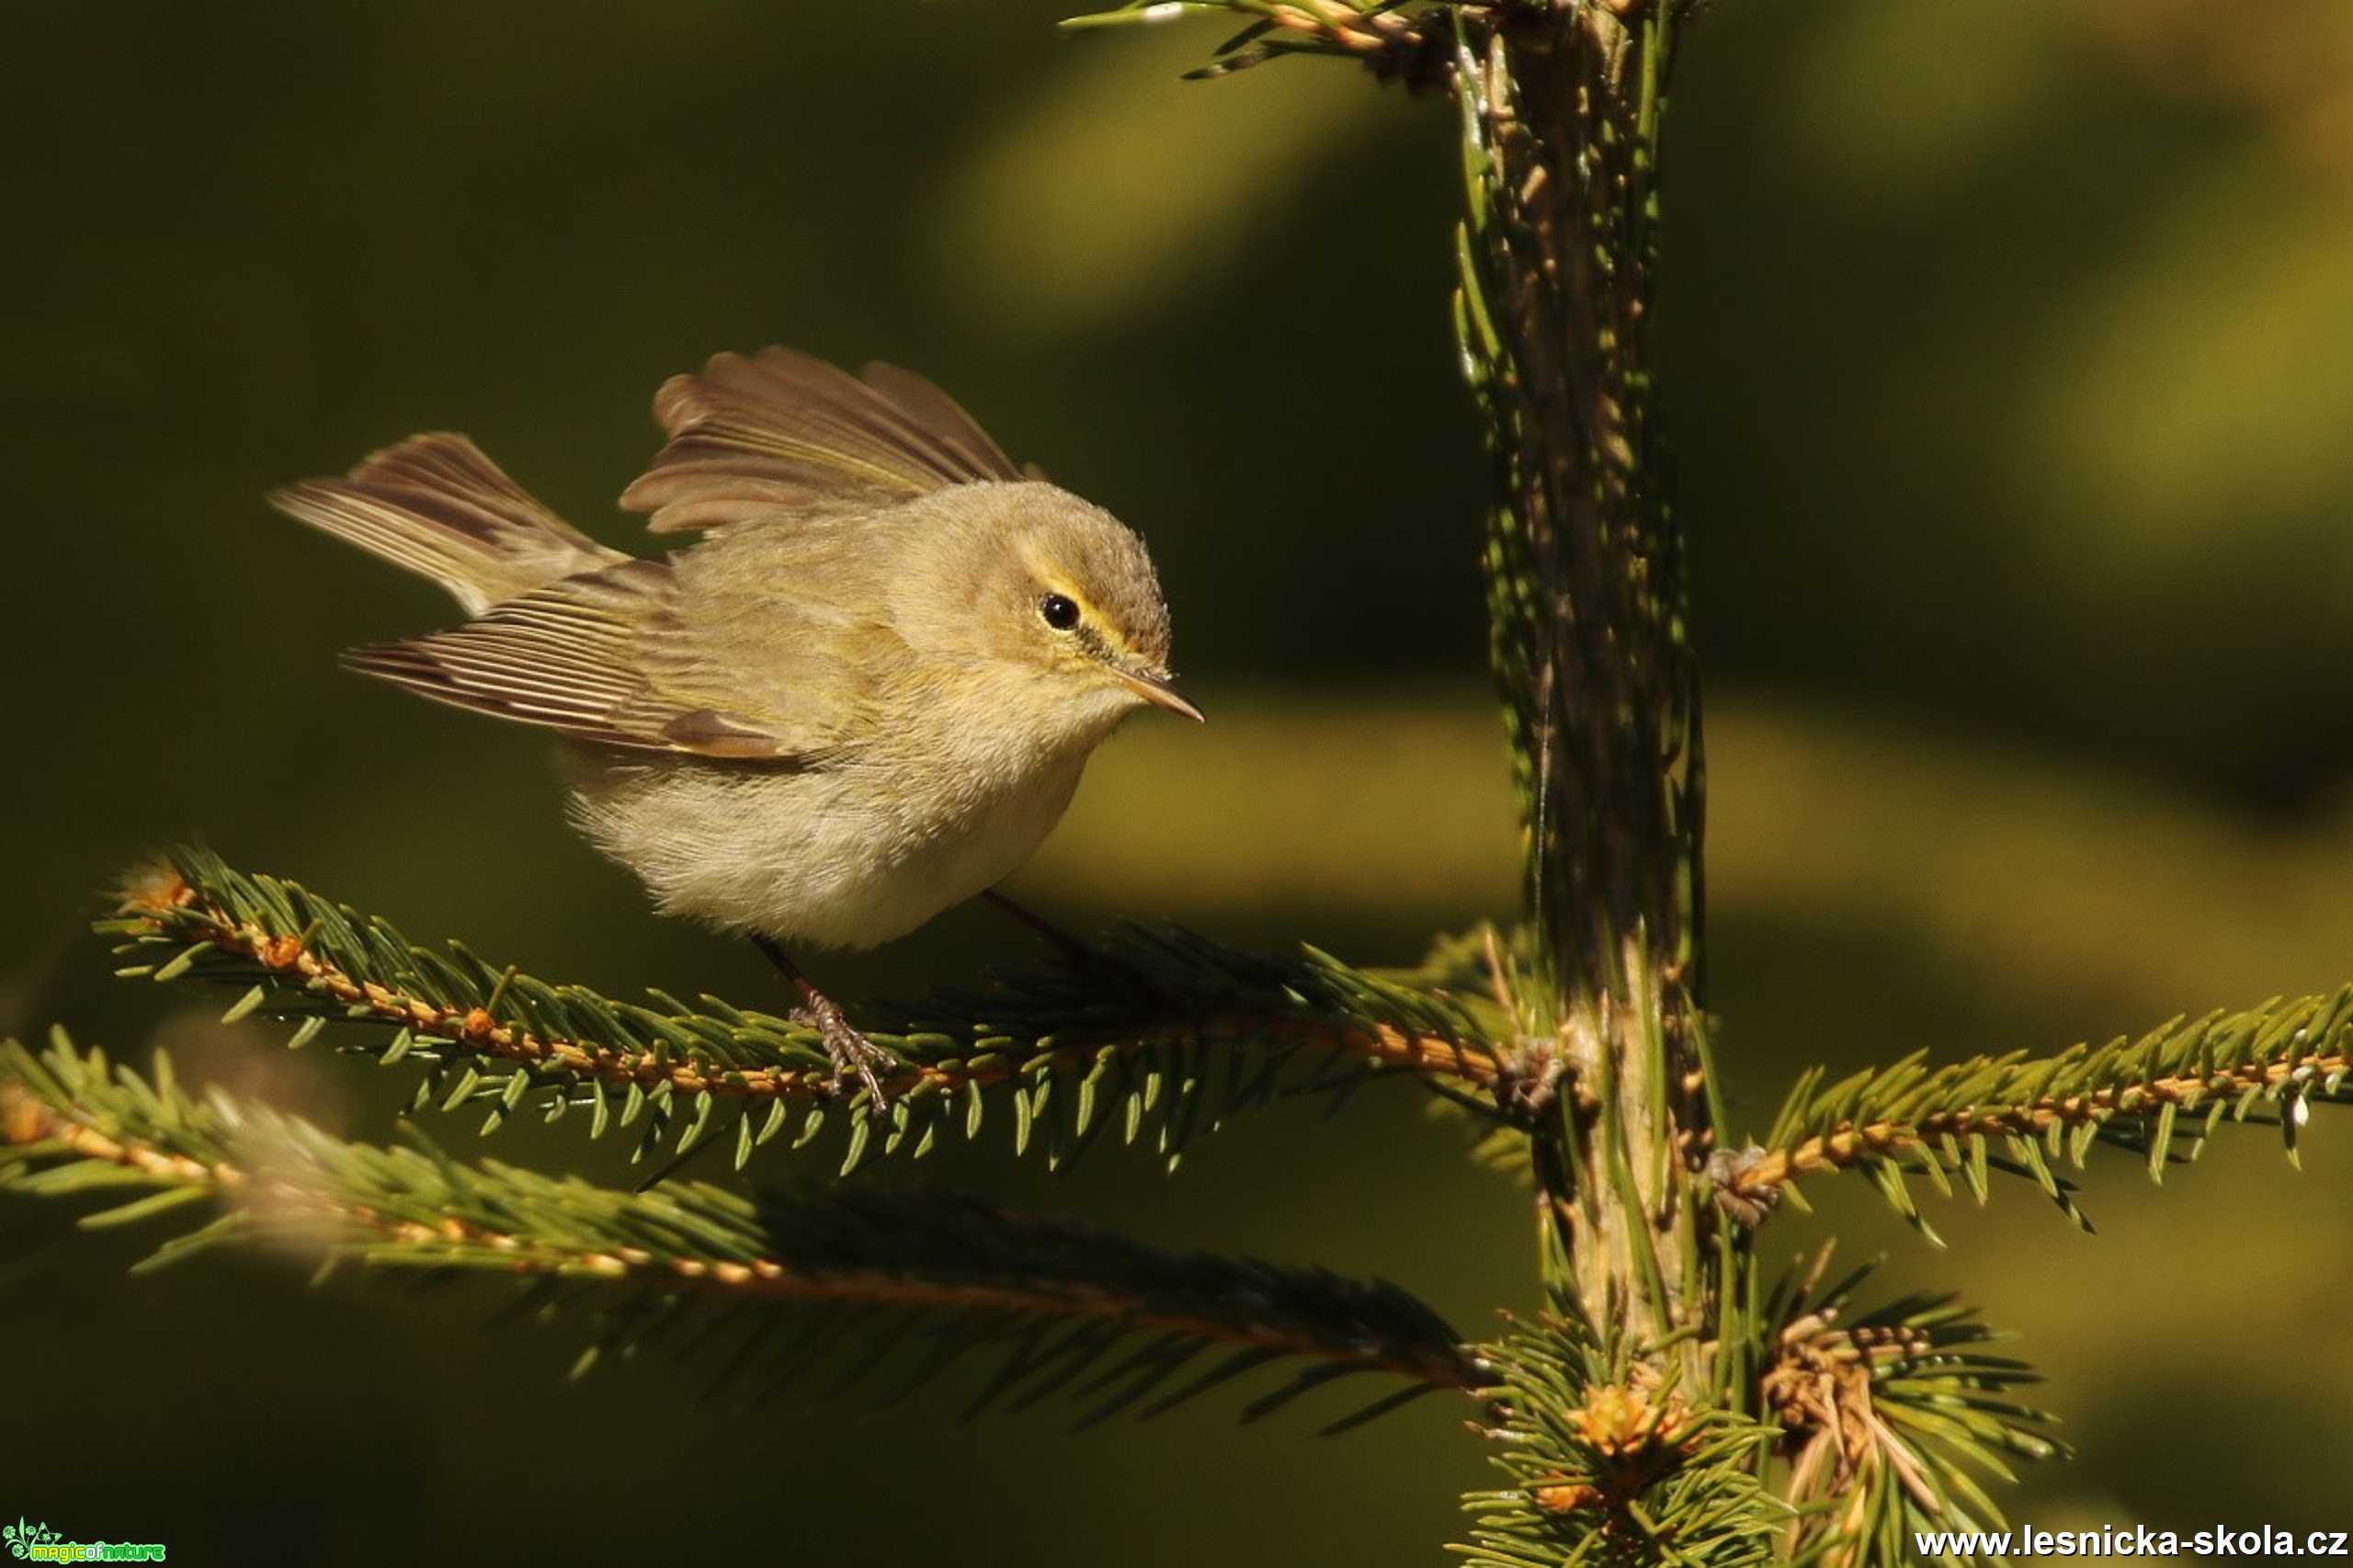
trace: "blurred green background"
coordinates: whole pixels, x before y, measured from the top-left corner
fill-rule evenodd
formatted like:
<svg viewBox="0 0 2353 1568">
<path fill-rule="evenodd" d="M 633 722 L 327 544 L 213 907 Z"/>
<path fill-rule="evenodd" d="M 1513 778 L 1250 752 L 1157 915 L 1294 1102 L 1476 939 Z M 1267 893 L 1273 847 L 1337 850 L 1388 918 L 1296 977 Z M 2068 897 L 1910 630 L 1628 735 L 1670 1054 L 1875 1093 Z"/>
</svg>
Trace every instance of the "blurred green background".
<svg viewBox="0 0 2353 1568">
<path fill-rule="evenodd" d="M 956 392 L 1012 449 L 1138 525 L 1160 559 L 1207 730 L 1139 722 L 1099 758 L 1070 821 L 1017 886 L 1072 922 L 1168 914 L 1245 941 L 1311 939 L 1368 962 L 1411 960 L 1429 931 L 1509 910 L 1513 835 L 1482 665 L 1474 558 L 1483 472 L 1443 312 L 1454 191 L 1448 110 L 1318 62 L 1181 85 L 1216 26 L 1069 41 L 1035 3 L 385 4 L 20 7 L 6 127 L 12 225 L 0 366 L 13 564 L 0 578 L 10 752 L 0 926 L 0 1028 L 30 1035 L 55 1021 L 384 1137 L 398 1085 L 120 982 L 81 926 L 125 861 L 181 835 L 549 976 L 765 997 L 774 983 L 747 952 L 647 915 L 632 885 L 568 839 L 541 745 L 337 674 L 335 648 L 447 621 L 434 591 L 270 517 L 260 493 L 423 427 L 466 429 L 529 487 L 608 540 L 642 540 L 608 501 L 652 451 L 651 390 L 716 348 L 773 342 L 917 366 Z M 1797 1064 L 2063 1043 L 2353 974 L 2353 7 L 2263 0 L 2220 26 L 2193 0 L 1721 2 L 1689 40 L 1672 126 L 1668 284 L 1657 330 L 1711 680 L 1715 992 L 1739 1113 L 1757 1126 Z M 127 1284 L 136 1237 L 73 1238 L 65 1213 L 0 1207 L 0 1317 L 16 1349 L 0 1512 L 215 1563 L 759 1557 L 777 1562 L 1431 1562 L 1482 1458 L 1439 1400 L 1332 1443 L 1298 1416 L 1235 1432 L 1231 1400 L 1077 1438 L 1038 1415 L 952 1426 L 950 1403 L 699 1408 L 639 1370 L 563 1384 L 574 1340 L 483 1333 L 483 1297 L 304 1287 L 290 1267 L 222 1261 Z M 1957 1286 L 2021 1333 L 2085 1456 L 2030 1475 L 2012 1516 L 2029 1522 L 2353 1526 L 2353 1153 L 2324 1118 L 2298 1176 L 2251 1131 L 2158 1194 L 2122 1159 L 2089 1178 L 2090 1239 L 2019 1186 L 1984 1212 L 1939 1212 L 1940 1255 L 1838 1184 L 1774 1226 L 1792 1254 L 1834 1229 L 1899 1286 Z M 1125 1225 L 1151 1237 L 1386 1274 L 1427 1293 L 1467 1333 L 1532 1300 L 1527 1205 L 1398 1093 L 1322 1127 L 1307 1107 L 1245 1121 L 1199 1146 L 1176 1178 L 1108 1150 L 1064 1181 L 990 1146 L 918 1172 Z M 1027 953 L 1020 933 L 966 910 L 885 953 L 824 966 L 839 991 L 901 994 Z M 513 1132 L 500 1154 L 576 1165 L 582 1144 Z"/>
</svg>

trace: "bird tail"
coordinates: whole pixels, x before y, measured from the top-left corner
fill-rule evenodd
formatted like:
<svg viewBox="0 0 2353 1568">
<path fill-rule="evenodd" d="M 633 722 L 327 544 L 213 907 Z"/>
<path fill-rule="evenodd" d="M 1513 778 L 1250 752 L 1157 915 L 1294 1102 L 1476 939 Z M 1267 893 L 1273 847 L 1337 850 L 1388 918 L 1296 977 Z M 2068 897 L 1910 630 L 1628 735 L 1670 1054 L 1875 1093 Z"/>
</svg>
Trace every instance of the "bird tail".
<svg viewBox="0 0 2353 1568">
<path fill-rule="evenodd" d="M 372 454 L 342 479 L 304 480 L 270 494 L 270 503 L 287 515 L 440 585 L 472 616 L 552 582 L 621 562 L 631 558 L 595 542 L 530 497 L 462 435 L 422 434 Z"/>
</svg>

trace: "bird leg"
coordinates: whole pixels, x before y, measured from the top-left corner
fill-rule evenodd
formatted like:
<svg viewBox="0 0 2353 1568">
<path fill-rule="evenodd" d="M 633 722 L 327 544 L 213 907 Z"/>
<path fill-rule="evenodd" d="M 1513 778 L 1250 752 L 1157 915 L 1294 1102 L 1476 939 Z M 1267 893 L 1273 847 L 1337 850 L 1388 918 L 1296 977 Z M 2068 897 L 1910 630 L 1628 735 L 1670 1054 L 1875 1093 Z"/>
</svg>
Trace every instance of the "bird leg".
<svg viewBox="0 0 2353 1568">
<path fill-rule="evenodd" d="M 1104 958 L 1095 948 L 995 888 L 984 889 L 981 896 L 1058 948 L 1075 963 L 1083 967 L 1092 967 Z"/>
<path fill-rule="evenodd" d="M 1165 1001 L 1166 992 L 1143 972 L 1123 960 L 1080 938 L 995 888 L 985 889 L 981 896 L 1061 949 L 1074 969 L 1110 974 L 1146 997 Z"/>
<path fill-rule="evenodd" d="M 889 1103 L 877 1071 L 894 1072 L 904 1064 L 896 1054 L 871 1042 L 849 1023 L 840 1007 L 813 985 L 777 942 L 763 936 L 754 936 L 751 941 L 797 990 L 802 1001 L 794 1017 L 818 1030 L 835 1070 L 837 1085 L 854 1075 L 869 1094 L 870 1113 L 879 1118 L 888 1113 Z"/>
</svg>

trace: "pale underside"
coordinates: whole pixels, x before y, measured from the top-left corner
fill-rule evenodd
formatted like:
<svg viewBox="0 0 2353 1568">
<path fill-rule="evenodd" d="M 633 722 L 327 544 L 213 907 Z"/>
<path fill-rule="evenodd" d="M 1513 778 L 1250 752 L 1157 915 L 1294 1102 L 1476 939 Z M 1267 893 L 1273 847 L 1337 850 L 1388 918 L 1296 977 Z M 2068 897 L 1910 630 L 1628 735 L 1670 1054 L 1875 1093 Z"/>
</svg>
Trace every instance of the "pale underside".
<svg viewBox="0 0 2353 1568">
<path fill-rule="evenodd" d="M 1063 756 L 969 788 L 951 800 L 909 801 L 902 771 L 884 762 L 804 772 L 723 768 L 632 756 L 609 750 L 566 747 L 574 821 L 598 849 L 636 873 L 662 910 L 732 930 L 832 948 L 863 949 L 893 939 L 1002 881 L 1025 862 L 1058 821 L 1073 796 L 1090 747 L 1074 747 Z"/>
</svg>

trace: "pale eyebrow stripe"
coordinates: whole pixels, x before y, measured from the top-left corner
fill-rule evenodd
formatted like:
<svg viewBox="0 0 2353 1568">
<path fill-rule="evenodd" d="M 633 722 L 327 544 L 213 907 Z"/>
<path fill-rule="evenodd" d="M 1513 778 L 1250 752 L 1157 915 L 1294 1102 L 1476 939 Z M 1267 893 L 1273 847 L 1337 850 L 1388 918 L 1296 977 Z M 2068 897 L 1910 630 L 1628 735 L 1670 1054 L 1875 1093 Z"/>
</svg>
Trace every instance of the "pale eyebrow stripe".
<svg viewBox="0 0 2353 1568">
<path fill-rule="evenodd" d="M 1040 573 L 1037 577 L 1045 592 L 1063 595 L 1079 607 L 1082 616 L 1074 635 L 1093 656 L 1106 660 L 1117 658 L 1139 659 L 1142 657 L 1108 618 L 1104 617 L 1089 598 L 1064 579 Z"/>
</svg>

